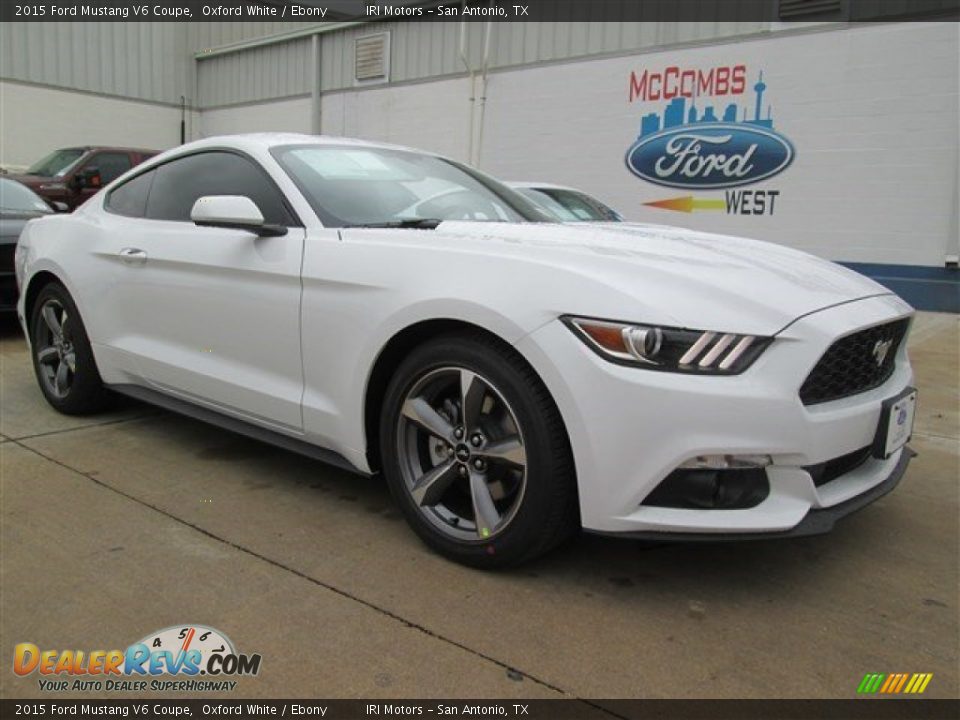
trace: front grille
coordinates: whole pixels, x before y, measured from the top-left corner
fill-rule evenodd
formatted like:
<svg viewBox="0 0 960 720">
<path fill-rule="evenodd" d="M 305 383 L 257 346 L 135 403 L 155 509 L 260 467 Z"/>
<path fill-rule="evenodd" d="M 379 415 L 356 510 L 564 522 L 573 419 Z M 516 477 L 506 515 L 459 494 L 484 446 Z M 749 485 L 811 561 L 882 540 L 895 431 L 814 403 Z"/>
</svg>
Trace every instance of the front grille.
<svg viewBox="0 0 960 720">
<path fill-rule="evenodd" d="M 804 405 L 811 405 L 851 396 L 877 387 L 884 383 L 893 373 L 897 351 L 905 335 L 909 322 L 908 317 L 897 321 L 871 327 L 842 338 L 833 343 L 807 377 L 800 390 L 800 397 Z"/>
<path fill-rule="evenodd" d="M 853 452 L 815 465 L 803 467 L 810 475 L 815 485 L 819 487 L 831 481 L 856 469 L 870 458 L 873 446 L 867 446 Z"/>
</svg>

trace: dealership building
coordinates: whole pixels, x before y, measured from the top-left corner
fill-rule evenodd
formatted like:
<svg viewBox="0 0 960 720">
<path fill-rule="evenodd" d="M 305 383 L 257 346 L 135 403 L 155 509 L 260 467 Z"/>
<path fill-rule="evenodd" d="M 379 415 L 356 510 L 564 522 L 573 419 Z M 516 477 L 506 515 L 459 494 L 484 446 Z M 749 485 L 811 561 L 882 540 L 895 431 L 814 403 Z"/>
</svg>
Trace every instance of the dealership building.
<svg viewBox="0 0 960 720">
<path fill-rule="evenodd" d="M 841 14 L 844 3 L 781 0 L 770 19 L 735 18 L 721 22 L 444 22 L 404 19 L 391 21 L 3 23 L 0 27 L 0 165 L 23 168 L 59 146 L 106 145 L 166 149 L 190 139 L 251 131 L 288 131 L 357 137 L 424 148 L 477 166 L 500 179 L 556 183 L 584 190 L 616 208 L 626 219 L 771 240 L 852 265 L 888 284 L 918 307 L 958 311 L 960 116 L 960 25 L 937 16 L 938 2 L 877 3 L 896 10 L 893 21 L 851 22 Z M 721 127 L 742 146 L 722 162 L 702 156 Z M 805 4 L 819 10 L 813 21 L 803 14 Z"/>
</svg>

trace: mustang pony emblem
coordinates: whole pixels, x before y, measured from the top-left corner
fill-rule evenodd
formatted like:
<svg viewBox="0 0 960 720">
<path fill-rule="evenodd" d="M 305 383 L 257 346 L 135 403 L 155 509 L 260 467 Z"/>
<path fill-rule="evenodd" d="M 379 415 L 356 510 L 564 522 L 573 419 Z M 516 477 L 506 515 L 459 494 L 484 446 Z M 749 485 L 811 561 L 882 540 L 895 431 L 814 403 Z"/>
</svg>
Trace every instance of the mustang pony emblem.
<svg viewBox="0 0 960 720">
<path fill-rule="evenodd" d="M 878 340 L 873 347 L 872 353 L 876 361 L 877 366 L 879 367 L 883 365 L 884 360 L 892 345 L 893 340 L 887 339 L 889 340 Z"/>
</svg>

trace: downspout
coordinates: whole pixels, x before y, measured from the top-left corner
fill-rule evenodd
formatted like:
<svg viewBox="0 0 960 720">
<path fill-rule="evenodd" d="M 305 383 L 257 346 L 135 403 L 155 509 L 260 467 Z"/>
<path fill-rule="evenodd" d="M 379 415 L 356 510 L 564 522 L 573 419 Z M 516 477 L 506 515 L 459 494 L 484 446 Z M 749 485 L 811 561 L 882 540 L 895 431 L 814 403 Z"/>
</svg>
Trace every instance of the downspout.
<svg viewBox="0 0 960 720">
<path fill-rule="evenodd" d="M 484 131 L 485 109 L 487 94 L 490 41 L 490 37 L 492 33 L 492 21 L 488 21 L 485 29 L 484 50 L 482 65 L 481 95 L 476 148 L 476 158 L 471 164 L 475 165 L 479 168 L 481 156 Z"/>
<path fill-rule="evenodd" d="M 311 39 L 311 117 L 310 130 L 311 134 L 318 135 L 322 134 L 321 80 L 322 82 L 320 34 L 312 34 Z"/>
<path fill-rule="evenodd" d="M 467 163 L 472 164 L 473 157 L 475 92 L 475 72 L 468 59 L 466 50 L 467 42 L 466 38 L 467 22 L 461 20 L 460 39 L 460 59 L 469 74 L 470 89 L 469 92 L 469 117 L 467 151 Z"/>
</svg>

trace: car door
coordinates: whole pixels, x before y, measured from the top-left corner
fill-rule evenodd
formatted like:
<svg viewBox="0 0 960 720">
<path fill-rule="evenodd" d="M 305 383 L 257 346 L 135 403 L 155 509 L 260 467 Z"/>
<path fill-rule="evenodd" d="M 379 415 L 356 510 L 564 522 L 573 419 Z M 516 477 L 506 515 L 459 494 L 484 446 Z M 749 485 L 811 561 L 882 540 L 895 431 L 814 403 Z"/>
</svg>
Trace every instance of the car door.
<svg viewBox="0 0 960 720">
<path fill-rule="evenodd" d="M 109 287 L 112 322 L 106 340 L 128 360 L 132 373 L 156 389 L 282 431 L 300 431 L 303 381 L 299 321 L 304 230 L 265 171 L 251 159 L 235 152 L 209 151 L 174 159 L 113 189 L 105 201 L 107 224 L 111 213 L 121 216 L 107 232 L 113 281 Z M 211 195 L 244 195 L 255 201 L 267 222 L 289 228 L 283 236 L 261 237 L 245 230 L 195 226 L 188 217 L 196 198 Z"/>
<path fill-rule="evenodd" d="M 91 171 L 96 170 L 99 176 L 99 183 L 93 185 L 79 184 L 74 197 L 74 207 L 78 206 L 132 167 L 134 163 L 129 152 L 124 151 L 97 151 L 84 160 L 74 171 L 75 182 Z"/>
</svg>

